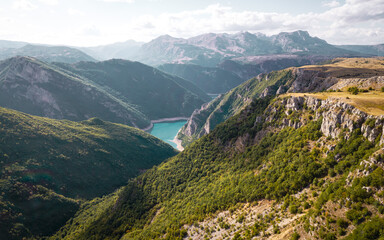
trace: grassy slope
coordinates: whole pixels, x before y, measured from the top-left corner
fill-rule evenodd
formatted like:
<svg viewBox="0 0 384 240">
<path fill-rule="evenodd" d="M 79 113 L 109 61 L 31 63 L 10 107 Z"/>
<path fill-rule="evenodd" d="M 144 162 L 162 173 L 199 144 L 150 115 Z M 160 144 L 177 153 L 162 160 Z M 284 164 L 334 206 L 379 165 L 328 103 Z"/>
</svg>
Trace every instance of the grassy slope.
<svg viewBox="0 0 384 240">
<path fill-rule="evenodd" d="M 175 150 L 169 145 L 140 130 L 123 125 L 105 122 L 96 118 L 81 122 L 61 121 L 24 114 L 16 111 L 0 108 L 0 164 L 1 168 L 0 191 L 1 236 L 18 239 L 22 236 L 50 234 L 65 222 L 79 208 L 79 202 L 72 199 L 91 198 L 112 192 L 116 188 L 125 184 L 128 179 L 176 154 Z"/>
<path fill-rule="evenodd" d="M 376 76 L 384 76 L 384 58 L 380 57 L 381 58 L 337 58 L 326 63 L 322 65 L 310 65 L 301 67 L 299 68 L 305 69 L 316 70 L 324 72 L 334 77 L 339 78 L 352 78 L 356 77 L 360 78 L 364 78 Z"/>
<path fill-rule="evenodd" d="M 309 93 L 290 93 L 282 95 L 280 97 L 293 96 L 311 96 L 323 100 L 332 98 L 334 99 L 338 99 L 343 102 L 347 103 L 369 114 L 377 116 L 384 115 L 384 92 L 373 91 L 359 93 L 356 95 L 352 94 L 349 92 L 331 92 Z"/>
</svg>

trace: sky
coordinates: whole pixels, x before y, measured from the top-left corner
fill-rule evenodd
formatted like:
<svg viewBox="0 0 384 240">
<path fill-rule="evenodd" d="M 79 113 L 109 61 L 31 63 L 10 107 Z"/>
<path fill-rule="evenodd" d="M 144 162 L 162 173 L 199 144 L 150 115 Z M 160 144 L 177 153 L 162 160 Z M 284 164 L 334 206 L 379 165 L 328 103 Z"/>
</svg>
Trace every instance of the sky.
<svg viewBox="0 0 384 240">
<path fill-rule="evenodd" d="M 0 0 L 0 40 L 7 40 L 58 45 L 83 46 L 93 46 L 133 40 L 143 42 L 147 42 L 161 35 L 168 34 L 174 37 L 186 38 L 210 32 L 217 33 L 234 33 L 242 31 L 248 31 L 253 33 L 260 32 L 268 35 L 299 30 L 306 30 L 312 35 L 323 39 L 332 44 L 379 44 L 384 43 L 384 0 L 225 0 L 221 1 L 215 0 Z"/>
</svg>

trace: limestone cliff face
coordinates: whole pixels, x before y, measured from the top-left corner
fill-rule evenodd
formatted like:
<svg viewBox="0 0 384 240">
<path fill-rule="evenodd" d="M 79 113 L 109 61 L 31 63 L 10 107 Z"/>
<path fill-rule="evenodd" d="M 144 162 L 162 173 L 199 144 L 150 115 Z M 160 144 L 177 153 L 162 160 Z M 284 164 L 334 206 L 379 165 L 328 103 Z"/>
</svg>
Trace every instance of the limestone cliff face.
<svg viewBox="0 0 384 240">
<path fill-rule="evenodd" d="M 332 77 L 328 74 L 325 72 L 317 70 L 313 70 L 301 68 L 296 68 L 295 67 L 294 72 L 295 79 L 292 84 L 288 90 L 288 92 L 312 92 L 325 90 L 332 86 L 333 85 L 338 82 L 337 78 Z"/>
<path fill-rule="evenodd" d="M 373 142 L 382 134 L 380 138 L 380 143 L 384 144 L 383 129 L 384 118 L 381 116 L 376 116 L 370 115 L 358 109 L 353 106 L 343 102 L 338 99 L 332 99 L 322 100 L 306 96 L 308 97 L 290 97 L 281 100 L 283 105 L 287 110 L 286 112 L 287 118 L 282 121 L 281 127 L 290 126 L 288 127 L 298 128 L 304 125 L 307 120 L 304 116 L 306 114 L 302 114 L 299 118 L 294 121 L 288 119 L 291 112 L 298 111 L 306 111 L 311 110 L 314 114 L 314 119 L 322 118 L 321 131 L 326 137 L 337 138 L 341 133 L 345 133 L 345 138 L 349 137 L 350 133 L 356 129 L 360 129 L 363 134 L 369 141 Z M 274 120 L 270 118 L 265 121 L 271 121 Z M 273 109 L 269 109 L 269 111 L 274 111 Z"/>
</svg>

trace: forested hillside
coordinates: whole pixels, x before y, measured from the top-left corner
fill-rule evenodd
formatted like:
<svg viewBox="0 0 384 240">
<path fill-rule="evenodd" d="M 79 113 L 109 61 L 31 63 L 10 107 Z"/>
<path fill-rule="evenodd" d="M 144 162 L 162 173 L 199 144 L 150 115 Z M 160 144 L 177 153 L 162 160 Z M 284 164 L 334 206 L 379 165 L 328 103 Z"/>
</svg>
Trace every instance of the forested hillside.
<svg viewBox="0 0 384 240">
<path fill-rule="evenodd" d="M 243 239 L 262 238 L 289 239 L 307 238 L 334 239 L 348 235 L 352 239 L 377 239 L 382 233 L 381 218 L 384 211 L 382 189 L 384 185 L 383 156 L 380 146 L 384 141 L 382 134 L 382 119 L 365 113 L 350 105 L 336 99 L 321 100 L 313 97 L 286 97 L 272 99 L 271 97 L 255 100 L 239 114 L 218 125 L 211 133 L 200 138 L 175 157 L 139 176 L 122 189 L 117 198 L 113 194 L 105 200 L 106 210 L 89 217 L 89 208 L 81 210 L 74 219 L 57 233 L 52 239 L 183 239 L 224 238 Z"/>
<path fill-rule="evenodd" d="M 110 123 L 95 118 L 81 122 L 61 121 L 33 116 L 4 108 L 0 108 L 0 164 L 1 171 L 0 180 L 0 239 L 20 239 L 25 237 L 50 235 L 66 222 L 76 212 L 83 200 L 101 196 L 112 192 L 117 188 L 126 184 L 128 180 L 177 153 L 171 146 L 152 136 L 140 130 L 128 126 Z"/>
</svg>

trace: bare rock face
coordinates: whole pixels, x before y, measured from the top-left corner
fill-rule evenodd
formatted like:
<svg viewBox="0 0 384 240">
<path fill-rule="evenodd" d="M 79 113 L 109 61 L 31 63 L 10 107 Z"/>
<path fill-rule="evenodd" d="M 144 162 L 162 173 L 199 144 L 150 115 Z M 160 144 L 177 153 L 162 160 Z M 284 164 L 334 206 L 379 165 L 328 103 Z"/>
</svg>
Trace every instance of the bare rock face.
<svg viewBox="0 0 384 240">
<path fill-rule="evenodd" d="M 276 95 L 278 95 L 286 93 L 287 89 L 287 87 L 283 85 L 279 87 L 276 93 Z"/>
<path fill-rule="evenodd" d="M 328 137 L 337 138 L 342 132 L 346 130 L 346 138 L 350 137 L 347 133 L 351 133 L 354 129 L 360 128 L 363 134 L 370 142 L 374 142 L 380 134 L 384 135 L 383 125 L 384 123 L 384 118 L 375 116 L 369 115 L 352 106 L 337 99 L 322 100 L 311 97 L 290 97 L 292 98 L 283 99 L 283 104 L 287 110 L 285 112 L 288 117 L 290 111 L 298 111 L 303 110 L 304 106 L 314 111 L 316 116 L 315 119 L 322 117 L 321 132 Z M 304 120 L 301 116 L 298 122 L 287 118 L 282 120 L 282 127 L 288 127 L 298 128 L 303 125 Z M 380 144 L 384 144 L 384 137 L 381 137 Z M 273 112 L 273 108 L 268 111 Z M 267 118 L 269 122 L 272 120 Z"/>
<path fill-rule="evenodd" d="M 367 138 L 370 142 L 374 142 L 379 135 L 382 129 L 379 129 L 376 125 L 373 127 L 370 126 L 366 124 L 364 124 L 361 129 L 363 133 L 363 136 Z M 377 120 L 376 122 L 378 122 Z"/>
<path fill-rule="evenodd" d="M 261 94 L 260 93 L 260 98 L 264 98 L 268 96 L 271 96 L 275 94 L 275 92 L 272 86 L 270 87 L 265 88 Z"/>
<path fill-rule="evenodd" d="M 202 111 L 206 110 L 208 106 L 208 103 L 205 103 L 200 109 L 196 109 L 192 114 L 186 125 L 186 126 L 183 131 L 183 133 L 187 136 L 192 136 L 198 128 L 197 119 L 199 115 Z"/>
<path fill-rule="evenodd" d="M 295 76 L 296 74 L 296 79 L 288 90 L 288 92 L 308 92 L 321 91 L 329 88 L 336 83 L 337 83 L 338 79 L 328 76 L 326 72 L 321 72 L 323 71 L 304 69 L 300 68 L 296 68 L 294 71 Z"/>
<path fill-rule="evenodd" d="M 336 99 L 322 101 L 322 109 L 327 110 L 322 113 L 323 121 L 321 126 L 321 130 L 325 136 L 331 136 L 333 139 L 339 136 L 343 129 L 348 129 L 350 133 L 356 128 L 361 126 L 365 120 L 367 116 L 367 114 L 359 110 L 348 104 L 341 102 Z"/>
<path fill-rule="evenodd" d="M 329 89 L 335 90 L 354 86 L 355 86 L 359 88 L 363 88 L 368 89 L 366 88 L 372 87 L 378 90 L 384 87 L 384 76 L 374 76 L 376 77 L 364 78 L 353 78 L 339 79 L 339 81 L 334 85 Z"/>
</svg>

